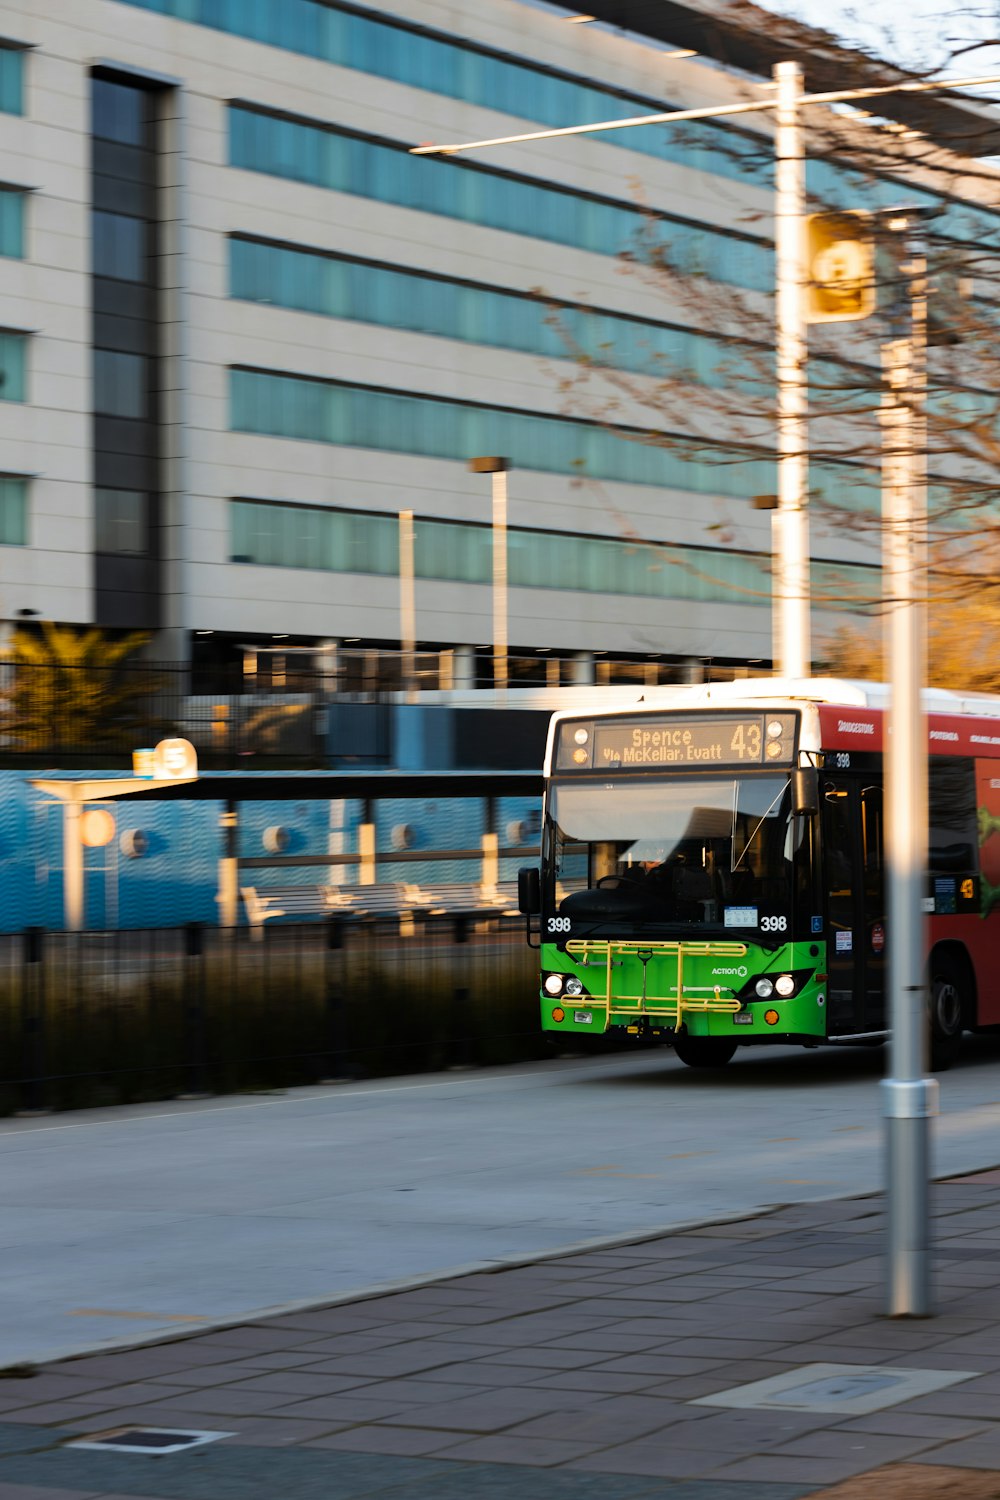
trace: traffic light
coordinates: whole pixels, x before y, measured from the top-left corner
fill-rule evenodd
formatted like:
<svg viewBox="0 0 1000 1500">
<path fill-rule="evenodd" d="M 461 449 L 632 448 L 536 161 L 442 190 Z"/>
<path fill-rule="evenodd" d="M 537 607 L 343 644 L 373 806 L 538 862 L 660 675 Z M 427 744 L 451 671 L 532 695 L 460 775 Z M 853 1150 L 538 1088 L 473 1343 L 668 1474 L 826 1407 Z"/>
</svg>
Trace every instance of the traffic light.
<svg viewBox="0 0 1000 1500">
<path fill-rule="evenodd" d="M 809 215 L 806 220 L 806 321 L 811 323 L 862 320 L 875 311 L 874 242 L 869 214 L 859 209 Z"/>
</svg>

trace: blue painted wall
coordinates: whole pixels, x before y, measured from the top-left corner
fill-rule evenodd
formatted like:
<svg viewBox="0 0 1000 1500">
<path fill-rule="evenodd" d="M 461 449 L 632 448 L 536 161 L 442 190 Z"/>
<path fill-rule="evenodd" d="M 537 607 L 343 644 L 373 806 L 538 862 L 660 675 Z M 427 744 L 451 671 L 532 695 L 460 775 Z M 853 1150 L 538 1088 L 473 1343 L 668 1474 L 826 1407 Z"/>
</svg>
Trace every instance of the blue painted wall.
<svg viewBox="0 0 1000 1500">
<path fill-rule="evenodd" d="M 133 802 L 125 798 L 104 804 L 116 819 L 116 836 L 108 847 L 86 850 L 86 924 L 90 929 L 172 926 L 189 921 L 215 922 L 218 860 L 222 850 L 219 822 L 222 802 Z M 63 918 L 62 869 L 62 810 L 28 783 L 40 773 L 0 770 L 0 931 L 18 931 L 31 924 L 60 929 Z M 357 852 L 362 803 L 304 798 L 300 801 L 241 803 L 238 846 L 240 857 L 265 857 L 265 831 L 278 826 L 289 831 L 285 856 Z M 486 827 L 485 803 L 480 799 L 380 799 L 374 803 L 377 851 L 389 854 L 403 845 L 414 852 L 478 847 Z M 413 862 L 392 861 L 380 868 L 380 879 L 424 883 L 479 880 L 481 867 L 478 859 L 439 863 L 430 857 Z M 513 833 L 538 829 L 538 808 L 535 798 L 500 798 L 497 803 L 497 827 L 501 845 L 514 843 Z M 277 866 L 242 872 L 242 883 L 258 886 L 323 883 L 328 876 L 325 867 Z M 128 858 L 121 848 L 122 835 L 129 829 L 143 830 L 148 850 L 141 858 Z M 501 861 L 501 879 L 514 879 L 519 859 Z M 356 880 L 356 872 L 348 867 L 342 877 L 347 884 Z"/>
</svg>

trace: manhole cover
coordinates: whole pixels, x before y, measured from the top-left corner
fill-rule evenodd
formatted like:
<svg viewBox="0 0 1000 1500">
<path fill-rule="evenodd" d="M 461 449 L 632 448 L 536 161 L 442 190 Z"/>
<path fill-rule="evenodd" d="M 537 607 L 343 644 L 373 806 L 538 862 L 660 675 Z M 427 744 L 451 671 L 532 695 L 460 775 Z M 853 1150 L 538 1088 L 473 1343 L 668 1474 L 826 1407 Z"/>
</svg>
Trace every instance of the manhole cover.
<svg viewBox="0 0 1000 1500">
<path fill-rule="evenodd" d="M 980 1372 L 929 1370 L 894 1367 L 826 1364 L 816 1363 L 773 1377 L 700 1398 L 690 1403 L 733 1408 L 772 1408 L 860 1415 L 905 1402 L 974 1377 Z"/>
<path fill-rule="evenodd" d="M 109 1450 L 136 1453 L 159 1454 L 163 1455 L 182 1451 L 234 1435 L 228 1432 L 127 1427 L 96 1434 L 70 1442 L 67 1447 L 104 1451 Z"/>
</svg>

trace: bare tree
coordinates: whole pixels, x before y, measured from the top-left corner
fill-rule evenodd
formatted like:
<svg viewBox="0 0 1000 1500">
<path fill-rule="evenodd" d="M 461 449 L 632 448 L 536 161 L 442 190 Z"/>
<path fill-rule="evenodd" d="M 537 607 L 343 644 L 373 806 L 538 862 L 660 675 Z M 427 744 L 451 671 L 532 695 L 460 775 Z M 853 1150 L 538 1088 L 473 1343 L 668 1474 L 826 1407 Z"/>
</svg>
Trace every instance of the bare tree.
<svg viewBox="0 0 1000 1500">
<path fill-rule="evenodd" d="M 1000 626 L 1000 170 L 976 154 L 996 129 L 983 110 L 951 111 L 947 139 L 931 109 L 928 131 L 841 105 L 805 108 L 810 212 L 868 209 L 876 241 L 873 276 L 877 311 L 865 321 L 818 324 L 811 327 L 808 377 L 811 510 L 817 547 L 845 558 L 844 566 L 817 570 L 816 601 L 830 608 L 877 615 L 884 602 L 877 587 L 862 588 L 846 560 L 879 562 L 883 533 L 880 503 L 883 381 L 881 348 L 899 335 L 907 282 L 892 232 L 882 232 L 891 207 L 905 205 L 921 210 L 928 253 L 928 355 L 924 417 L 928 472 L 927 556 L 929 596 L 943 628 L 930 641 L 936 679 L 956 673 L 969 687 L 981 677 L 978 667 L 963 674 L 961 654 L 945 648 L 964 620 L 981 620 L 977 633 Z M 662 346 L 601 342 L 599 321 L 563 303 L 550 305 L 549 316 L 574 364 L 560 382 L 567 409 L 608 425 L 621 435 L 705 465 L 741 465 L 774 457 L 773 295 L 710 276 L 687 239 L 671 238 L 669 222 L 646 202 L 638 179 L 632 190 L 643 211 L 643 230 L 620 257 L 620 269 L 661 295 L 665 325 L 699 332 L 714 350 L 708 367 L 694 368 Z M 712 130 L 712 145 L 759 175 L 772 160 L 771 138 L 759 132 Z M 726 13 L 771 30 L 775 47 L 817 46 L 817 33 L 737 0 L 731 0 Z M 738 502 L 727 502 L 706 517 L 706 543 L 739 548 L 748 539 L 747 517 Z M 976 54 L 962 42 L 963 11 L 944 13 L 928 75 L 963 55 L 974 72 Z M 819 34 L 826 67 L 838 50 L 846 64 L 863 57 L 868 80 L 898 71 Z M 735 219 L 732 227 L 766 245 L 770 216 L 753 209 Z M 849 659 L 842 629 L 817 653 L 831 661 Z M 704 140 L 705 126 L 679 126 L 672 133 Z M 859 657 L 873 632 L 862 630 L 857 639 Z M 644 545 L 624 517 L 618 527 Z M 978 48 L 996 42 L 979 28 Z M 669 560 L 686 566 L 679 550 Z"/>
</svg>

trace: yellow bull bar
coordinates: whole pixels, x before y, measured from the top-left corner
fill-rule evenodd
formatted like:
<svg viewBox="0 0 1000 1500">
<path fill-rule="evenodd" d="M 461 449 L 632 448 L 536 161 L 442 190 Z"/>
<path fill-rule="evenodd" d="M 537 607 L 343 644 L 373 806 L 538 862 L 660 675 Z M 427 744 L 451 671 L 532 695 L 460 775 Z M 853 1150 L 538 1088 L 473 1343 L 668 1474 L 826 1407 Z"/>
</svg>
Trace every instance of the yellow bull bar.
<svg viewBox="0 0 1000 1500">
<path fill-rule="evenodd" d="M 566 944 L 567 953 L 584 965 L 603 964 L 605 981 L 606 1029 L 613 1009 L 618 1014 L 653 1017 L 672 1022 L 676 1029 L 683 1025 L 684 1014 L 734 1014 L 742 1007 L 732 988 L 719 985 L 684 985 L 684 962 L 686 958 L 744 958 L 748 950 L 745 944 L 733 941 L 662 941 L 571 939 Z M 676 956 L 676 985 L 673 995 L 656 996 L 651 1009 L 646 987 L 648 964 L 653 958 Z M 642 989 L 640 993 L 612 992 L 613 970 L 629 958 L 637 959 L 642 965 Z M 591 990 L 590 1000 L 601 1005 L 601 998 Z"/>
</svg>

